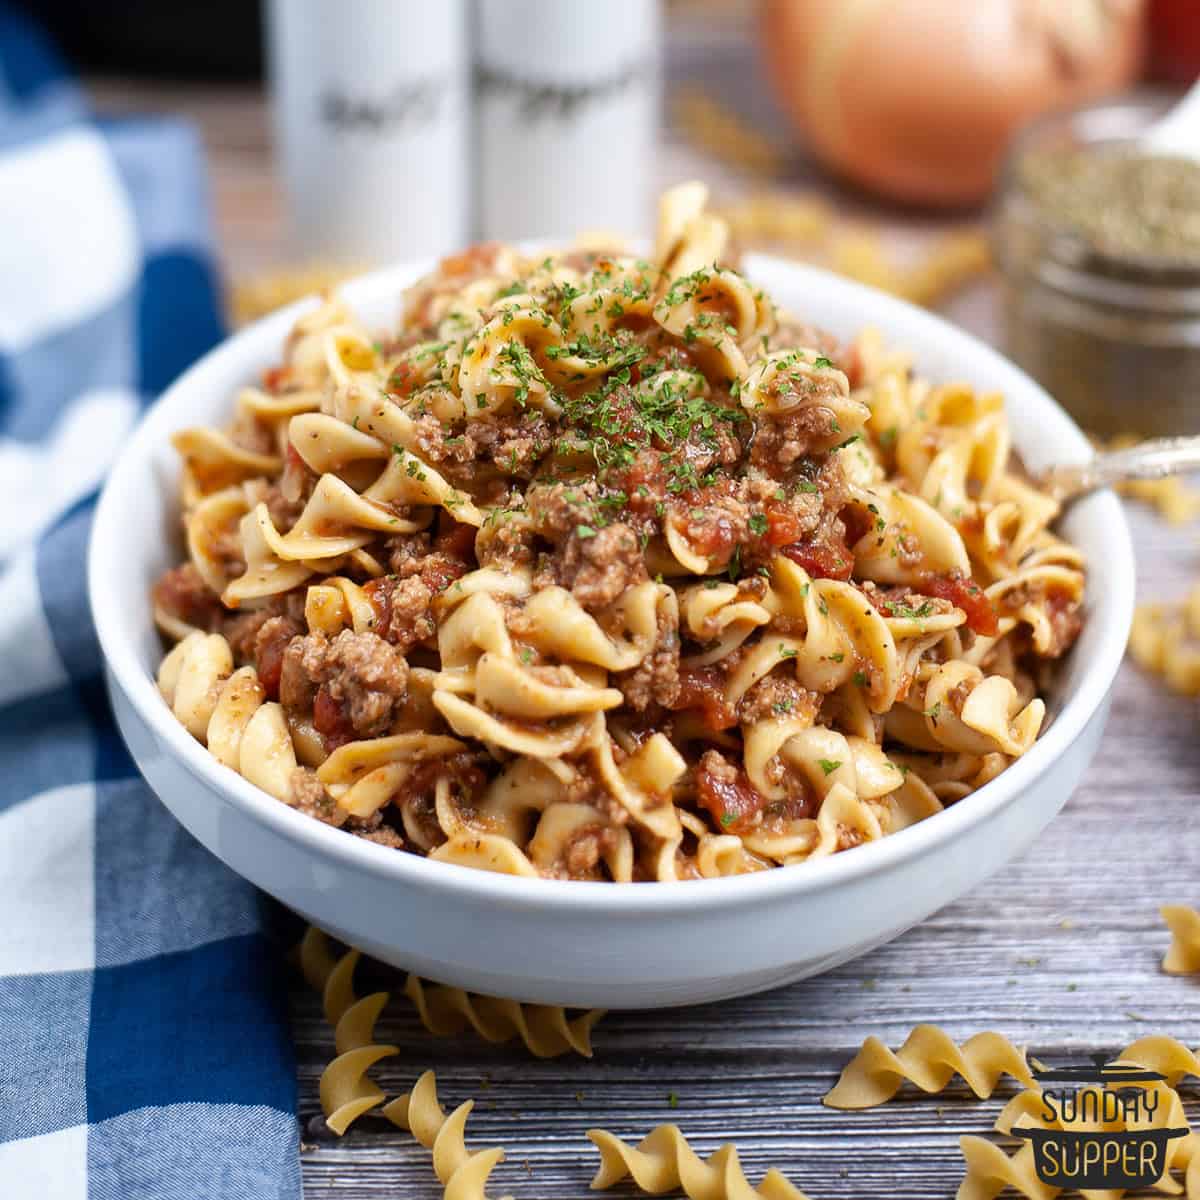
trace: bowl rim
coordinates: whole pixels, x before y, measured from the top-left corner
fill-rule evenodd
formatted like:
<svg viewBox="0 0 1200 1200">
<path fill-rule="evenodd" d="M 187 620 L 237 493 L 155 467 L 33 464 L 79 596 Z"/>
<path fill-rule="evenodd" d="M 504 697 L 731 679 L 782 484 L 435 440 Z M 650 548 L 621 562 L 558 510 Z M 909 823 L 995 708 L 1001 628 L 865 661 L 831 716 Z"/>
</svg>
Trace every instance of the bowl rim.
<svg viewBox="0 0 1200 1200">
<path fill-rule="evenodd" d="M 275 353 L 296 317 L 313 306 L 310 295 L 264 317 L 227 338 L 178 377 L 146 412 L 109 473 L 98 503 L 88 549 L 87 580 L 93 619 L 110 681 L 181 766 L 223 800 L 273 832 L 342 867 L 426 889 L 431 899 L 440 894 L 466 895 L 500 908 L 539 908 L 545 905 L 615 917 L 678 914 L 712 906 L 758 905 L 784 893 L 790 896 L 827 889 L 878 874 L 949 844 L 1014 801 L 1062 756 L 1105 702 L 1125 653 L 1134 604 L 1134 561 L 1130 530 L 1119 500 L 1109 491 L 1080 501 L 1104 530 L 1106 557 L 1113 569 L 1102 607 L 1107 616 L 1094 654 L 1083 664 L 1077 686 L 1033 747 L 992 781 L 944 811 L 882 839 L 818 861 L 727 877 L 622 886 L 600 881 L 568 881 L 512 876 L 424 858 L 356 838 L 287 806 L 220 763 L 174 719 L 138 658 L 135 632 L 105 581 L 119 565 L 121 496 L 144 474 L 144 463 L 180 422 L 171 412 L 191 392 L 244 357 L 261 359 L 268 344 Z M 785 272 L 811 294 L 834 288 L 863 309 L 862 325 L 888 326 L 889 314 L 928 333 L 928 341 L 951 347 L 963 361 L 988 364 L 1033 395 L 1074 455 L 1081 459 L 1092 453 L 1089 442 L 1070 417 L 1039 385 L 994 348 L 942 318 L 902 300 L 812 266 L 752 253 L 746 256 L 745 274 Z M 433 266 L 433 259 L 392 265 L 341 284 L 338 294 L 352 307 L 393 298 Z M 1094 603 L 1088 617 L 1098 619 Z"/>
</svg>

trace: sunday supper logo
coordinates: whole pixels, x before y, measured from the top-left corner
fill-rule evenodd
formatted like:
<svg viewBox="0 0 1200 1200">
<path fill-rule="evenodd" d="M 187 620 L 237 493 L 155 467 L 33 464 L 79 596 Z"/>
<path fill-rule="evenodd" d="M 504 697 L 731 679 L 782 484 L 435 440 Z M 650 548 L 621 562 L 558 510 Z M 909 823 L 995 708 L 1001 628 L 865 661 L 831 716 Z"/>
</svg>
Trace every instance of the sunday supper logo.
<svg viewBox="0 0 1200 1200">
<path fill-rule="evenodd" d="M 1036 1125 L 1014 1125 L 1012 1135 L 1029 1140 L 1033 1148 L 1035 1173 L 1042 1182 L 1060 1188 L 1094 1189 L 1113 1188 L 1128 1189 L 1155 1184 L 1168 1171 L 1170 1142 L 1189 1133 L 1187 1126 L 1168 1127 L 1170 1090 L 1163 1074 L 1119 1063 L 1105 1064 L 1100 1055 L 1094 1066 L 1038 1070 L 1034 1076 L 1041 1093 L 1041 1107 L 1034 1117 Z"/>
</svg>

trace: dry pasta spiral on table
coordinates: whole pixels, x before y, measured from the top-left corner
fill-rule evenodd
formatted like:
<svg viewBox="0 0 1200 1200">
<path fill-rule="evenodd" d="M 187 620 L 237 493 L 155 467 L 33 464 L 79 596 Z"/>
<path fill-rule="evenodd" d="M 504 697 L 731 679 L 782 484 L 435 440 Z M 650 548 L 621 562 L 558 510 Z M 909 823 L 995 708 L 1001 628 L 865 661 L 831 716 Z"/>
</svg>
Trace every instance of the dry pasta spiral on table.
<svg viewBox="0 0 1200 1200">
<path fill-rule="evenodd" d="M 1007 1074 L 1029 1087 L 1034 1086 L 1034 1078 L 1025 1055 L 1000 1034 L 984 1032 L 974 1035 L 959 1046 L 944 1031 L 933 1025 L 921 1025 L 914 1028 L 898 1051 L 893 1052 L 878 1038 L 870 1037 L 843 1071 L 836 1085 L 823 1099 L 823 1103 L 833 1108 L 860 1109 L 881 1104 L 895 1096 L 906 1079 L 927 1093 L 941 1092 L 956 1074 L 962 1077 L 977 1097 L 986 1098 L 992 1094 L 1002 1076 Z"/>
<path fill-rule="evenodd" d="M 427 982 L 409 973 L 402 988 L 424 1029 L 438 1037 L 457 1035 L 470 1028 L 486 1041 L 498 1043 L 519 1039 L 536 1058 L 550 1058 L 573 1052 L 589 1059 L 592 1055 L 591 1030 L 605 1014 L 603 1009 L 585 1010 L 572 1017 L 560 1006 L 524 1004 L 508 999 L 469 993 L 460 988 Z M 339 957 L 332 952 L 328 937 L 318 928 L 310 925 L 299 947 L 299 965 L 309 986 L 321 993 L 325 1018 L 335 1029 L 335 1042 L 339 1053 L 372 1040 L 364 1031 L 372 1031 L 389 998 L 387 993 L 378 992 L 359 1000 L 353 989 L 353 976 L 361 952 L 351 948 Z"/>
<path fill-rule="evenodd" d="M 655 1128 L 634 1148 L 602 1128 L 589 1130 L 588 1135 L 601 1153 L 601 1165 L 591 1185 L 593 1189 L 606 1189 L 630 1176 L 641 1191 L 654 1194 L 680 1190 L 695 1200 L 751 1200 L 757 1196 L 767 1200 L 805 1200 L 804 1194 L 787 1180 L 777 1169 L 771 1168 L 756 1188 L 748 1182 L 741 1168 L 736 1147 L 727 1142 L 706 1160 L 697 1155 L 677 1126 L 666 1123 Z"/>
<path fill-rule="evenodd" d="M 497 1043 L 519 1038 L 533 1055 L 540 1058 L 556 1057 L 571 1051 L 584 1057 L 592 1057 L 591 1030 L 604 1013 L 601 1009 L 589 1010 L 574 1018 L 569 1018 L 561 1006 L 524 1004 L 511 1000 L 467 993 L 463 989 L 442 985 L 427 985 L 418 977 L 409 974 L 404 990 L 416 1009 L 422 1024 L 434 1035 L 451 1036 L 471 1028 L 486 1041 Z"/>
<path fill-rule="evenodd" d="M 1137 605 L 1135 610 L 1129 645 L 1130 655 L 1143 669 L 1162 676 L 1169 689 L 1183 695 L 1200 695 L 1200 584 L 1193 587 L 1182 602 L 1170 604 L 1156 602 Z"/>
<path fill-rule="evenodd" d="M 1191 907 L 1179 905 L 1170 905 L 1162 907 L 1161 912 L 1172 934 L 1172 942 L 1162 962 L 1163 970 L 1171 974 L 1200 974 L 1200 911 Z"/>
<path fill-rule="evenodd" d="M 1122 1062 L 1127 1062 L 1163 1075 L 1170 1086 L 1175 1087 L 1183 1077 L 1190 1075 L 1200 1077 L 1200 1055 L 1173 1037 L 1161 1035 L 1151 1035 L 1136 1041 L 1124 1049 L 1119 1057 Z"/>
<path fill-rule="evenodd" d="M 473 1101 L 466 1100 L 447 1116 L 438 1101 L 434 1071 L 426 1071 L 421 1075 L 413 1089 L 385 1106 L 384 1115 L 395 1125 L 410 1132 L 423 1146 L 432 1151 L 434 1172 L 444 1188 L 445 1200 L 484 1200 L 487 1180 L 495 1166 L 504 1160 L 504 1150 L 498 1147 L 469 1152 L 465 1143 L 466 1122 L 473 1108 Z"/>
<path fill-rule="evenodd" d="M 308 985 L 321 992 L 324 1017 L 333 1028 L 336 1055 L 322 1072 L 319 1084 L 319 1097 L 328 1127 L 340 1136 L 360 1117 L 383 1103 L 387 1095 L 367 1074 L 369 1069 L 383 1059 L 400 1053 L 398 1047 L 375 1042 L 374 1028 L 389 1000 L 387 992 L 378 992 L 359 999 L 354 991 L 353 976 L 360 957 L 359 951 L 350 949 L 340 956 L 334 956 L 324 933 L 310 925 L 299 948 L 299 963 Z"/>
<path fill-rule="evenodd" d="M 155 620 L 171 643 L 159 679 L 175 714 L 219 759 L 300 812 L 389 848 L 514 876 L 623 882 L 713 878 L 814 861 L 890 835 L 981 788 L 1032 746 L 1044 722 L 1048 668 L 1072 647 L 1082 621 L 1086 573 L 1080 553 L 1052 532 L 1059 508 L 1015 466 L 1001 397 L 920 378 L 905 353 L 868 331 L 846 346 L 819 329 L 820 296 L 807 314 L 788 315 L 738 269 L 724 220 L 708 211 L 704 186 L 688 183 L 665 193 L 652 256 L 580 247 L 540 257 L 485 245 L 450 258 L 408 290 L 396 328 L 373 335 L 342 302 L 330 298 L 297 321 L 277 365 L 239 392 L 228 427 L 179 431 L 185 559 L 154 586 Z M 483 1004 L 483 1027 L 501 1028 L 500 1009 Z"/>
</svg>

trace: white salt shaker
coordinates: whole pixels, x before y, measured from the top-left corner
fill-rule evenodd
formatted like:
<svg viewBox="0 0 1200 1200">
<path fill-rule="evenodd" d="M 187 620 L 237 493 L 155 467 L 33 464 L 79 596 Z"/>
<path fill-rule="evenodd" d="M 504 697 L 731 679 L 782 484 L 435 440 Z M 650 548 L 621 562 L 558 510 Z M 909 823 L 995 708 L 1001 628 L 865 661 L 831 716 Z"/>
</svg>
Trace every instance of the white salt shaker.
<svg viewBox="0 0 1200 1200">
<path fill-rule="evenodd" d="M 659 107 L 658 0 L 476 0 L 477 157 L 480 164 L 480 227 L 484 238 L 506 240 L 598 229 L 635 234 L 649 229 L 655 181 L 652 168 Z"/>
<path fill-rule="evenodd" d="M 295 255 L 364 265 L 459 248 L 468 239 L 471 207 L 468 178 L 470 45 L 467 30 L 467 0 L 436 0 L 435 4 L 404 0 L 269 0 L 268 47 L 277 146 Z"/>
</svg>

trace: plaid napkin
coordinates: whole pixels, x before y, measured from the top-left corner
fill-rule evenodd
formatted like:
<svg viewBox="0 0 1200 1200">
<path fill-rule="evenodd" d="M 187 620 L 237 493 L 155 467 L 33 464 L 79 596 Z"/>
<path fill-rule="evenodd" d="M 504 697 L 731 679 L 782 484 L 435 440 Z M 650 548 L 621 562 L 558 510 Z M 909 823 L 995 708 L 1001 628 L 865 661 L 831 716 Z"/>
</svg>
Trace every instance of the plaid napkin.
<svg viewBox="0 0 1200 1200">
<path fill-rule="evenodd" d="M 0 3 L 0 1046 L 0 1195 L 7 1200 L 300 1197 L 294 1066 L 261 896 L 191 840 L 143 784 L 116 735 L 99 675 L 100 659 L 85 597 L 84 560 L 96 488 L 144 406 L 221 333 L 198 145 L 189 129 L 168 121 L 96 122 L 51 49 L 25 21 Z"/>
</svg>

